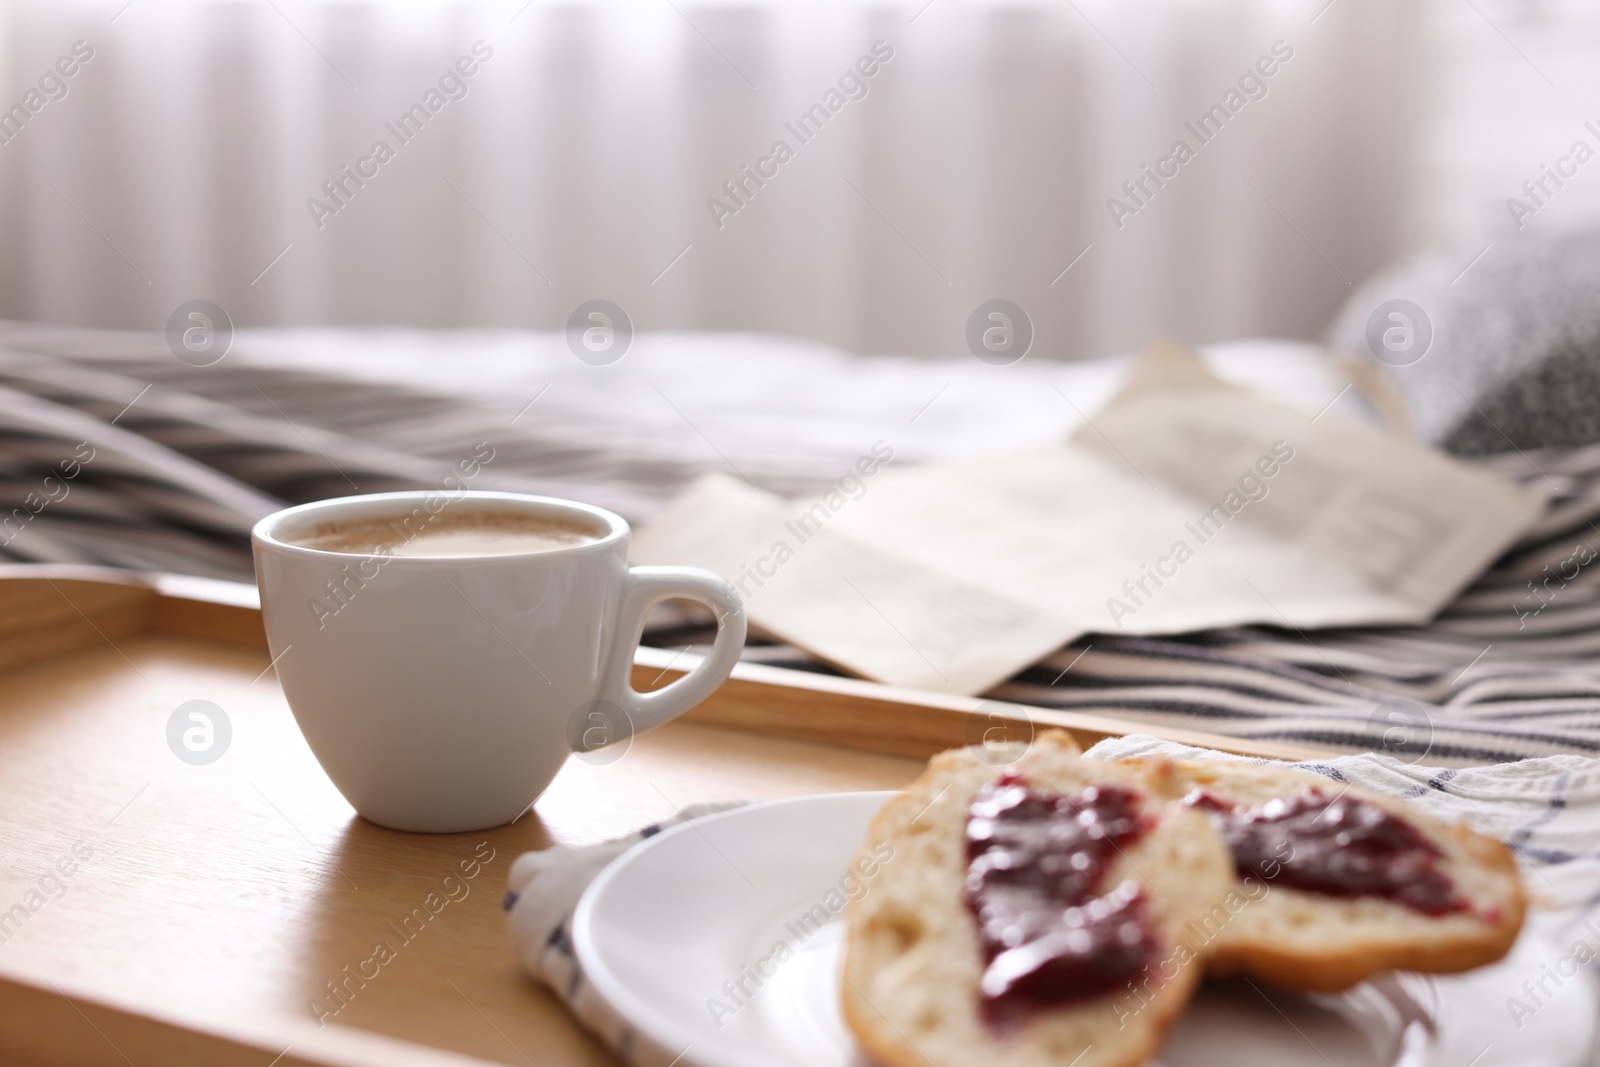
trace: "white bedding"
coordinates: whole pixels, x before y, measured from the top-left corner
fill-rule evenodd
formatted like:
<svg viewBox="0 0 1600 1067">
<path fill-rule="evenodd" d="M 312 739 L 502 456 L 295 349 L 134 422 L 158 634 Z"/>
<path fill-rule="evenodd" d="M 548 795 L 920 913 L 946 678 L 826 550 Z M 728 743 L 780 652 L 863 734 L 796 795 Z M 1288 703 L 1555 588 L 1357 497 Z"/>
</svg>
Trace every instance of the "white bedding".
<svg viewBox="0 0 1600 1067">
<path fill-rule="evenodd" d="M 207 368 L 180 362 L 159 335 L 0 323 L 0 458 L 9 469 L 0 481 L 0 509 L 20 507 L 50 469 L 50 458 L 82 438 L 81 416 L 117 425 L 96 438 L 103 458 L 86 473 L 75 502 L 49 508 L 3 548 L 10 558 L 81 562 L 248 577 L 247 526 L 276 503 L 432 484 L 479 440 L 492 442 L 496 456 L 475 485 L 588 499 L 641 521 L 690 479 L 709 470 L 736 471 L 758 486 L 792 496 L 827 482 L 875 441 L 890 443 L 900 464 L 1008 450 L 1067 433 L 1116 391 L 1128 359 L 1071 364 L 1028 359 L 1012 366 L 853 355 L 807 341 L 743 334 L 644 333 L 617 364 L 592 367 L 573 356 L 563 334 L 524 331 L 240 330 L 227 357 Z M 1294 342 L 1246 341 L 1208 348 L 1215 370 L 1314 413 L 1332 400 L 1354 412 L 1361 404 L 1320 349 Z M 223 516 L 195 520 L 194 494 Z M 215 477 L 199 480 L 180 456 L 214 469 Z M 148 440 L 135 451 L 118 430 Z M 242 492 L 220 490 L 231 479 Z"/>
</svg>

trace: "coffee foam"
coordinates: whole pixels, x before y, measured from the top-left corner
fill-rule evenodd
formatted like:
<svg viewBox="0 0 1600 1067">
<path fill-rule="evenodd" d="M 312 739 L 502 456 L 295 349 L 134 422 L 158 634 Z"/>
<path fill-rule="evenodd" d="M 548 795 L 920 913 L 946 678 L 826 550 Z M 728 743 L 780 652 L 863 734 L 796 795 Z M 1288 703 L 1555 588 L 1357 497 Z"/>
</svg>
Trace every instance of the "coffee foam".
<svg viewBox="0 0 1600 1067">
<path fill-rule="evenodd" d="M 507 555 L 558 550 L 601 540 L 605 532 L 575 520 L 517 511 L 473 510 L 447 510 L 433 515 L 424 511 L 386 517 L 325 522 L 284 539 L 289 543 L 323 551 L 364 555 L 388 555 L 427 558 L 454 558 Z"/>
</svg>

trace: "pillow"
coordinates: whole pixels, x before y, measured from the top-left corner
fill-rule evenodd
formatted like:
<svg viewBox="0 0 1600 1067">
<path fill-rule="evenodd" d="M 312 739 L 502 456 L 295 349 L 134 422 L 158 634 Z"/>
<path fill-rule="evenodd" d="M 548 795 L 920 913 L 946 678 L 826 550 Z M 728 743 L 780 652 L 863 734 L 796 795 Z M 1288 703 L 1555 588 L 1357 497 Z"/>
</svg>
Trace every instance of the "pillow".
<svg viewBox="0 0 1600 1067">
<path fill-rule="evenodd" d="M 1347 302 L 1329 329 L 1329 344 L 1362 353 L 1379 364 L 1405 398 L 1417 436 L 1457 454 L 1471 455 L 1600 442 L 1600 253 L 1600 228 L 1546 234 L 1524 233 L 1481 247 L 1432 252 L 1385 270 L 1364 283 Z"/>
</svg>

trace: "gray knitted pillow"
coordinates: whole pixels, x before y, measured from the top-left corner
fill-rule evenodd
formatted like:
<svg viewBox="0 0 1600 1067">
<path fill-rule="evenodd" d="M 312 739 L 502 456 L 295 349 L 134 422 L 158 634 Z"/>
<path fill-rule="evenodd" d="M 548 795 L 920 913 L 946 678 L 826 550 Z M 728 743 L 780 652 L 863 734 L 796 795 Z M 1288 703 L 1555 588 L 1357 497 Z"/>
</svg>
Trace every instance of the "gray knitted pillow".
<svg viewBox="0 0 1600 1067">
<path fill-rule="evenodd" d="M 1600 441 L 1600 228 L 1549 235 L 1522 234 L 1496 240 L 1475 264 L 1471 258 L 1479 249 L 1429 254 L 1391 268 L 1366 281 L 1348 301 L 1329 330 L 1329 344 L 1376 357 L 1406 399 L 1418 436 L 1457 454 L 1471 455 Z"/>
</svg>

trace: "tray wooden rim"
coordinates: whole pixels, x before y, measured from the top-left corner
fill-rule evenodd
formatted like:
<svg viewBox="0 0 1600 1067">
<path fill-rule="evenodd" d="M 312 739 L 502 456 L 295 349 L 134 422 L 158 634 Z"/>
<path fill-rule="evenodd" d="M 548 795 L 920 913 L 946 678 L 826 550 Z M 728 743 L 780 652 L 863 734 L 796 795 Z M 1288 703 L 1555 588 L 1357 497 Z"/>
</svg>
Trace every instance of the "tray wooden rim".
<svg viewBox="0 0 1600 1067">
<path fill-rule="evenodd" d="M 970 742 L 996 726 L 1025 732 L 1044 727 L 1065 728 L 1083 744 L 1134 732 L 1247 755 L 1280 759 L 1303 758 L 1314 753 L 1292 746 L 1250 742 L 1192 731 L 1164 730 L 1096 714 L 1059 712 L 978 698 L 931 693 L 756 664 L 740 664 L 723 687 L 687 717 L 706 724 L 893 755 L 917 757 Z M 27 1020 L 43 1059 L 65 1062 L 99 1057 L 81 1024 L 92 1013 L 144 1047 L 162 1047 L 166 1063 L 333 1065 L 352 1067 L 381 1063 L 410 1067 L 460 1067 L 487 1062 L 433 1046 L 351 1028 L 319 1028 L 304 1020 L 274 1016 L 254 1022 L 204 1020 L 156 1007 L 122 991 L 92 990 L 46 977 L 44 986 L 0 959 L 0 1015 Z M 163 634 L 267 651 L 256 589 L 244 584 L 169 575 L 148 575 L 82 566 L 0 564 L 0 607 L 19 609 L 0 613 L 0 672 L 36 664 L 139 634 Z M 692 667 L 694 655 L 640 647 L 635 658 L 634 684 L 644 688 L 660 685 Z"/>
<path fill-rule="evenodd" d="M 946 748 L 975 742 L 989 728 L 1002 727 L 1022 738 L 1032 729 L 1063 728 L 1085 747 L 1105 738 L 1135 733 L 1245 756 L 1292 761 L 1327 755 L 1314 746 L 1236 738 L 1202 731 L 1157 726 L 1119 719 L 1114 712 L 1062 711 L 1009 702 L 891 686 L 875 682 L 752 663 L 740 663 L 724 686 L 686 716 L 691 721 L 922 759 Z M 0 566 L 0 585 L 17 580 L 67 581 L 119 587 L 148 600 L 149 624 L 143 629 L 267 648 L 254 585 L 178 575 L 144 574 L 78 566 L 18 564 Z M 696 655 L 642 646 L 635 652 L 634 684 L 653 687 L 675 679 L 699 661 Z M 96 643 L 90 634 L 87 640 L 45 654 L 57 655 Z M 0 655 L 0 671 L 16 665 Z"/>
</svg>

